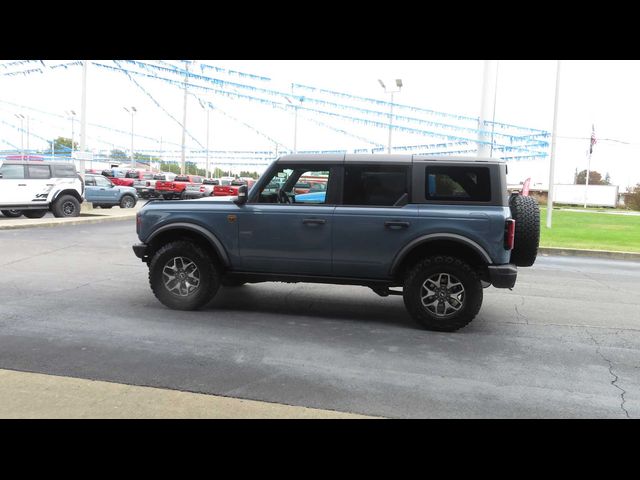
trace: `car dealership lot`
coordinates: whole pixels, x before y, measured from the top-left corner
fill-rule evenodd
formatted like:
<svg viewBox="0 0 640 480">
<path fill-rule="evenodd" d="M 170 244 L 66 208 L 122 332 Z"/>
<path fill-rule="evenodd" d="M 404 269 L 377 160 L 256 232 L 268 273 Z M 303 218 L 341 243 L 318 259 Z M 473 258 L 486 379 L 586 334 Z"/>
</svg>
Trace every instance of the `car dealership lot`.
<svg viewBox="0 0 640 480">
<path fill-rule="evenodd" d="M 458 333 L 436 333 L 418 329 L 410 320 L 400 297 L 380 298 L 368 288 L 336 285 L 268 283 L 221 289 L 211 306 L 196 312 L 173 311 L 161 306 L 147 286 L 147 267 L 134 256 L 131 245 L 137 241 L 133 219 L 106 223 L 0 231 L 0 368 L 173 389 L 385 417 L 454 418 L 640 418 L 640 263 L 578 258 L 539 257 L 534 267 L 521 270 L 514 291 L 486 288 L 484 307 L 474 322 Z"/>
</svg>

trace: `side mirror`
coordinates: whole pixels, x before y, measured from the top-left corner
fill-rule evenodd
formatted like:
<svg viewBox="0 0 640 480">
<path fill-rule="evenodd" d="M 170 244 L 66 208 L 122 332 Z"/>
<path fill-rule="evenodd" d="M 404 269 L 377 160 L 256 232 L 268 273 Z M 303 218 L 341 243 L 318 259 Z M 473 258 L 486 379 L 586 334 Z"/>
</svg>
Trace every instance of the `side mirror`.
<svg viewBox="0 0 640 480">
<path fill-rule="evenodd" d="M 238 205 L 242 205 L 246 203 L 248 198 L 247 196 L 248 190 L 248 189 L 247 185 L 240 185 L 238 189 L 238 195 L 236 201 L 235 199 L 235 203 Z"/>
</svg>

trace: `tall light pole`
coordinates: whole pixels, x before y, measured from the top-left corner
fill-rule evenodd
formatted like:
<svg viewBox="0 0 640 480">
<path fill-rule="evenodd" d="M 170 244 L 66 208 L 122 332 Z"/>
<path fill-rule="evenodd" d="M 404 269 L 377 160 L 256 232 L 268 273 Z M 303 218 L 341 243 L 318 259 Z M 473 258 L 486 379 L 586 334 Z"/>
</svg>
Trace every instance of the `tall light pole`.
<svg viewBox="0 0 640 480">
<path fill-rule="evenodd" d="M 389 128 L 388 151 L 389 155 L 391 153 L 392 137 L 393 114 L 394 98 L 394 93 L 399 93 L 403 85 L 402 79 L 396 79 L 396 84 L 397 90 L 388 90 L 384 83 L 380 78 L 378 81 L 382 87 L 385 91 L 385 93 L 390 93 L 390 107 Z"/>
<path fill-rule="evenodd" d="M 16 117 L 20 119 L 21 123 L 20 132 L 21 130 L 21 160 L 24 160 L 24 118 L 25 118 L 23 114 L 15 114 Z"/>
<path fill-rule="evenodd" d="M 72 125 L 71 148 L 71 159 L 73 159 L 74 145 L 74 120 L 76 113 L 74 110 L 70 110 L 65 112 L 66 114 L 70 116 L 71 121 Z"/>
<path fill-rule="evenodd" d="M 550 167 L 548 192 L 547 209 L 546 224 L 547 228 L 551 228 L 552 224 L 553 197 L 554 191 L 553 185 L 554 181 L 555 155 L 557 132 L 558 102 L 559 104 L 560 73 L 561 61 L 557 60 L 556 84 L 554 106 L 554 115 L 552 131 L 552 138 L 550 160 Z"/>
<path fill-rule="evenodd" d="M 210 122 L 210 107 L 206 105 L 199 99 L 200 106 L 206 111 L 206 153 L 205 174 L 206 178 L 210 178 L 209 173 L 209 140 L 210 126 L 209 128 Z"/>
<path fill-rule="evenodd" d="M 285 98 L 289 104 L 294 105 L 294 127 L 293 148 L 293 153 L 297 153 L 297 136 L 298 114 L 298 105 L 293 103 L 288 97 L 285 97 Z"/>
<path fill-rule="evenodd" d="M 185 172 L 186 157 L 185 152 L 186 128 L 187 112 L 187 96 L 188 76 L 189 64 L 187 61 L 185 66 L 186 70 L 184 85 L 183 115 L 182 143 L 181 156 L 181 174 L 184 176 Z"/>
<path fill-rule="evenodd" d="M 28 115 L 26 117 L 26 139 L 27 137 L 26 143 L 26 147 L 27 155 L 29 155 L 30 145 L 29 147 L 30 139 L 30 132 L 29 121 L 30 119 Z"/>
<path fill-rule="evenodd" d="M 127 107 L 123 107 L 125 111 L 126 111 L 131 114 L 131 153 L 132 165 L 132 169 L 135 169 L 136 165 L 136 163 L 134 155 L 134 115 L 137 111 L 135 107 L 131 106 L 131 110 L 130 111 Z"/>
</svg>

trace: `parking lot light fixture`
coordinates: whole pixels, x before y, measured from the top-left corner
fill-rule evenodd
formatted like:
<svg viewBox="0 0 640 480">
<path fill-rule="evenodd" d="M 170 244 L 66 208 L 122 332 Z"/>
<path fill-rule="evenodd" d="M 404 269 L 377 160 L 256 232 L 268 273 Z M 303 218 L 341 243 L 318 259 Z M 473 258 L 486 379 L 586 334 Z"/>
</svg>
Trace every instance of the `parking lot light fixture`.
<svg viewBox="0 0 640 480">
<path fill-rule="evenodd" d="M 385 91 L 385 93 L 390 93 L 390 105 L 389 128 L 388 151 L 389 155 L 391 153 L 392 137 L 393 115 L 393 110 L 394 94 L 399 93 L 403 85 L 402 79 L 395 79 L 397 90 L 388 90 L 384 82 L 380 79 L 377 79 L 379 83 Z"/>
</svg>

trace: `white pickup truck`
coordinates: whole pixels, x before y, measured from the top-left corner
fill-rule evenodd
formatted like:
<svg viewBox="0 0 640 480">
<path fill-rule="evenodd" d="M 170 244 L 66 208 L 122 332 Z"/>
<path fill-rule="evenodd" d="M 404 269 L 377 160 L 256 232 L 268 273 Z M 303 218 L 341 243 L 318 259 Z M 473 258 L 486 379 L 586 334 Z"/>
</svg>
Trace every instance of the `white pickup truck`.
<svg viewBox="0 0 640 480">
<path fill-rule="evenodd" d="M 143 198 L 149 198 L 157 196 L 155 188 L 157 180 L 166 181 L 173 181 L 176 175 L 175 173 L 167 172 L 162 172 L 157 174 L 145 173 L 143 178 L 134 180 L 133 186 L 136 190 L 138 197 Z"/>
<path fill-rule="evenodd" d="M 184 198 L 187 199 L 207 197 L 213 195 L 214 186 L 219 185 L 219 180 L 215 179 L 203 179 L 202 184 L 191 184 L 186 186 L 184 193 Z"/>
</svg>

